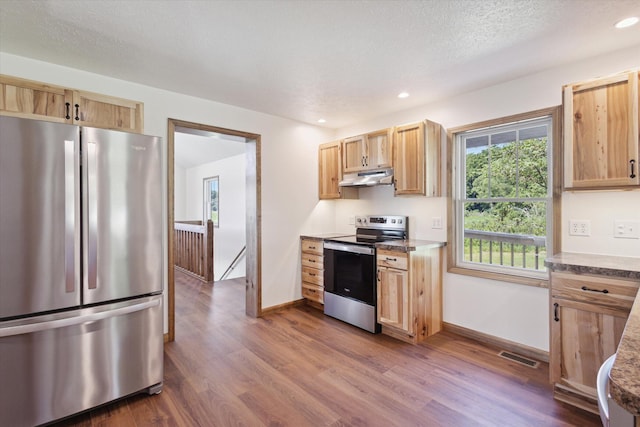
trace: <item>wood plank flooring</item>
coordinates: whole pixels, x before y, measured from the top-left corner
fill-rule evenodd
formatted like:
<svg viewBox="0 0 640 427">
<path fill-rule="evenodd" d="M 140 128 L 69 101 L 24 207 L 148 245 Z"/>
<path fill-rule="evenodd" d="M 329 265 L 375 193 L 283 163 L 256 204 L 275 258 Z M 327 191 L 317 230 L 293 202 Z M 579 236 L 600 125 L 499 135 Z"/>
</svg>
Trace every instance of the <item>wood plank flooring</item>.
<svg viewBox="0 0 640 427">
<path fill-rule="evenodd" d="M 244 280 L 231 280 L 207 285 L 176 271 L 176 341 L 165 345 L 165 382 L 163 392 L 155 396 L 138 395 L 63 421 L 60 426 L 402 426 L 600 426 L 597 416 L 555 401 L 548 380 L 548 364 L 533 369 L 496 356 L 499 350 L 450 333 L 439 333 L 416 347 L 381 335 L 374 335 L 323 315 L 320 311 L 306 306 L 288 309 L 255 320 L 244 315 Z"/>
</svg>

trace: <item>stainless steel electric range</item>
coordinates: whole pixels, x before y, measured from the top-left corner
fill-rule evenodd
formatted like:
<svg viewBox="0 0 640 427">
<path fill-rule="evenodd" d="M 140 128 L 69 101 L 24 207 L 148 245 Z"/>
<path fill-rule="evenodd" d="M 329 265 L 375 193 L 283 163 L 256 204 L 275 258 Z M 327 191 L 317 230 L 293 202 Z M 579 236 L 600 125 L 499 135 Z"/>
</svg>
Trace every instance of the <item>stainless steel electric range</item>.
<svg viewBox="0 0 640 427">
<path fill-rule="evenodd" d="M 405 240 L 408 235 L 408 216 L 373 215 L 372 216 L 358 217 L 356 235 L 333 238 L 324 241 L 324 313 L 373 333 L 380 333 L 380 326 L 377 322 L 376 255 L 375 243 L 393 240 Z"/>
</svg>

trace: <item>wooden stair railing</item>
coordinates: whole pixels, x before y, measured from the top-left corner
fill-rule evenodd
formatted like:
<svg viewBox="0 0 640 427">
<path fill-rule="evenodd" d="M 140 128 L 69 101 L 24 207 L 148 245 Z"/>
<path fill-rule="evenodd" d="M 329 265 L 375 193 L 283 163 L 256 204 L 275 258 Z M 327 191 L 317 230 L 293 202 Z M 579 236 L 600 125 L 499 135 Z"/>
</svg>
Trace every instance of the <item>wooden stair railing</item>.
<svg viewBox="0 0 640 427">
<path fill-rule="evenodd" d="M 205 282 L 213 282 L 213 222 L 209 219 L 205 225 L 202 225 L 202 221 L 192 221 L 174 222 L 174 264 L 176 268 Z"/>
</svg>

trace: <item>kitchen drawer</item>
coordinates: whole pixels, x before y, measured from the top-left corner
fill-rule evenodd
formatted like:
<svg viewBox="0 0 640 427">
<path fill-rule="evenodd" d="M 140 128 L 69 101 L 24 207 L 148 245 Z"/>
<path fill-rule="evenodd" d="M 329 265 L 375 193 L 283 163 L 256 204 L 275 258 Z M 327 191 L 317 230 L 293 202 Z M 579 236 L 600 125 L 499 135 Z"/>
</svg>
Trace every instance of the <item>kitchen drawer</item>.
<svg viewBox="0 0 640 427">
<path fill-rule="evenodd" d="M 408 263 L 408 259 L 407 254 L 403 252 L 383 250 L 377 250 L 377 265 L 379 266 L 397 269 L 407 270 Z"/>
<path fill-rule="evenodd" d="M 551 277 L 551 281 L 552 297 L 570 299 L 572 300 L 604 305 L 616 308 L 631 309 L 640 285 L 640 281 L 627 280 L 615 278 L 599 276 L 597 277 L 558 272 L 552 272 Z"/>
<path fill-rule="evenodd" d="M 323 261 L 324 257 L 321 255 L 317 255 L 306 253 L 302 253 L 301 258 L 303 267 L 308 267 L 320 269 L 323 269 Z"/>
<path fill-rule="evenodd" d="M 321 240 L 302 239 L 301 241 L 302 251 L 319 255 L 323 255 L 323 241 Z"/>
<path fill-rule="evenodd" d="M 302 296 L 307 299 L 313 301 L 323 304 L 324 303 L 323 294 L 324 292 L 322 287 L 317 286 L 304 282 L 303 281 L 302 288 Z"/>
<path fill-rule="evenodd" d="M 303 264 L 301 274 L 303 282 L 306 282 L 321 286 L 323 286 L 323 270 L 313 268 L 305 267 Z"/>
</svg>

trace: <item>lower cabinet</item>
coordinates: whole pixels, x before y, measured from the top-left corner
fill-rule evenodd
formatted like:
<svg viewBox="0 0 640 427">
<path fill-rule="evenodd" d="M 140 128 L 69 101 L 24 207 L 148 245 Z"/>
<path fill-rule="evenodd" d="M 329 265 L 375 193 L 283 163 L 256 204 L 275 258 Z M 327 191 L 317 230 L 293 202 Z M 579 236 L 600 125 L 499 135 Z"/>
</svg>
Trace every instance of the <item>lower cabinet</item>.
<svg viewBox="0 0 640 427">
<path fill-rule="evenodd" d="M 609 277 L 584 275 L 562 272 L 551 272 L 551 314 L 550 379 L 554 386 L 554 397 L 559 400 L 598 414 L 596 383 L 598 369 L 605 360 L 616 351 L 626 324 L 628 316 L 640 283 L 636 281 Z"/>
<path fill-rule="evenodd" d="M 441 247 L 419 246 L 415 248 L 394 250 L 382 249 L 377 249 L 377 319 L 382 327 L 382 333 L 410 343 L 417 343 L 438 332 L 442 329 L 441 255 Z"/>
<path fill-rule="evenodd" d="M 324 272 L 323 259 L 323 240 L 302 237 L 301 240 L 301 266 L 302 296 L 309 302 L 320 304 L 324 304 L 324 287 L 323 276 Z"/>
</svg>

